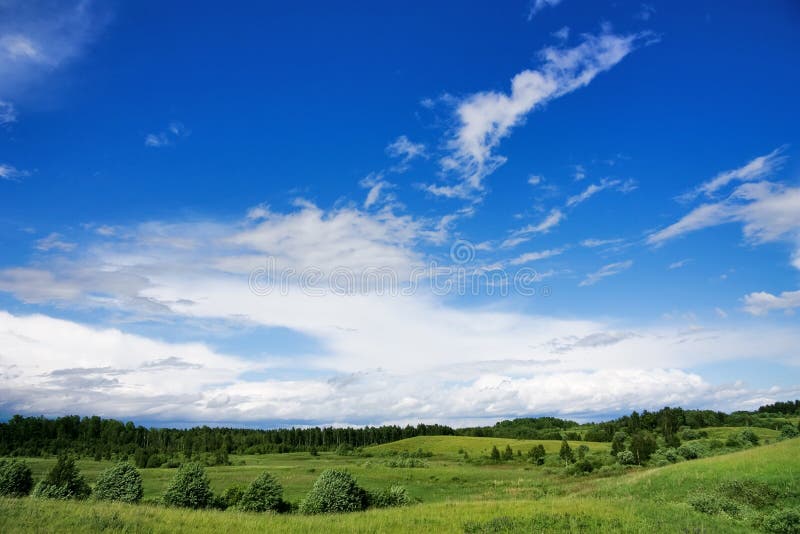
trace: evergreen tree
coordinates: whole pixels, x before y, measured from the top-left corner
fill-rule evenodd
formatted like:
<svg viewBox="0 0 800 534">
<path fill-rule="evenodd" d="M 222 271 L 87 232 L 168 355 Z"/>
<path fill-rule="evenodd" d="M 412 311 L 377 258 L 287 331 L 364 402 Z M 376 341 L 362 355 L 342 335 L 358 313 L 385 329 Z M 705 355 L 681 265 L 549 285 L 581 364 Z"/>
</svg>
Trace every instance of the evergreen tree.
<svg viewBox="0 0 800 534">
<path fill-rule="evenodd" d="M 562 440 L 561 448 L 560 449 L 559 456 L 565 463 L 567 465 L 574 462 L 575 460 L 573 452 L 569 444 L 566 440 Z"/>
<path fill-rule="evenodd" d="M 501 459 L 500 451 L 498 450 L 496 446 L 493 446 L 490 454 L 490 458 L 494 461 L 499 462 Z"/>
</svg>

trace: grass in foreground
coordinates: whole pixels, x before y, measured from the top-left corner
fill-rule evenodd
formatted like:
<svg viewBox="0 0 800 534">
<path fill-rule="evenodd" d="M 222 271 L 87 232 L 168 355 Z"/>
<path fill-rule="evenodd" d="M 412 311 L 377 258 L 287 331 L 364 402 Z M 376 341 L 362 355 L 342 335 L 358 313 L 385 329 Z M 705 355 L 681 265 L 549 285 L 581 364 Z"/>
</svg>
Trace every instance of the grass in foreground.
<svg viewBox="0 0 800 534">
<path fill-rule="evenodd" d="M 765 520 L 775 512 L 800 508 L 800 438 L 727 455 L 692 461 L 655 469 L 631 469 L 627 474 L 614 478 L 553 477 L 543 471 L 510 469 L 505 466 L 466 466 L 442 460 L 436 484 L 443 488 L 460 485 L 452 479 L 459 470 L 471 469 L 482 475 L 475 480 L 502 482 L 502 490 L 494 492 L 479 491 L 462 494 L 448 490 L 439 499 L 408 507 L 324 516 L 276 515 L 170 509 L 151 504 L 134 505 L 36 500 L 31 498 L 0 500 L 0 532 L 241 532 L 265 530 L 272 532 L 303 532 L 324 530 L 331 532 L 527 532 L 541 530 L 558 532 L 750 532 L 771 526 Z M 382 487 L 389 482 L 383 477 L 398 471 L 428 471 L 435 468 L 404 470 L 381 468 L 369 479 Z M 516 475 L 518 488 L 528 488 L 549 485 L 562 491 L 544 492 L 514 491 L 514 484 L 504 475 Z M 726 499 L 731 502 L 720 510 L 713 507 Z M 329 457 L 320 462 L 341 462 L 341 458 Z M 351 467 L 364 459 L 346 459 Z M 743 502 L 737 491 L 748 496 Z"/>
</svg>

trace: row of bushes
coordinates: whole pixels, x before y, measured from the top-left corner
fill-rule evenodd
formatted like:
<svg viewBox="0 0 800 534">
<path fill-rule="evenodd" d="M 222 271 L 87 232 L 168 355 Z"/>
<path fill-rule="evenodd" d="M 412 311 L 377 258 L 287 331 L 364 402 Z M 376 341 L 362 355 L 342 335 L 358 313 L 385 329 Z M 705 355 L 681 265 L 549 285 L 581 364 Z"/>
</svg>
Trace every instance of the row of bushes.
<svg viewBox="0 0 800 534">
<path fill-rule="evenodd" d="M 136 503 L 143 498 L 142 476 L 134 466 L 126 462 L 119 463 L 102 472 L 92 490 L 77 468 L 73 457 L 61 456 L 48 475 L 34 487 L 31 468 L 20 460 L 0 460 L 0 496 L 23 497 L 29 494 L 41 498 L 70 499 L 83 499 L 92 495 L 95 499 Z M 162 497 L 163 504 L 175 507 L 233 509 L 249 512 L 271 512 L 280 513 L 292 511 L 294 506 L 284 500 L 282 486 L 270 473 L 264 472 L 246 487 L 235 486 L 227 489 L 219 496 L 214 495 L 204 468 L 198 463 L 187 463 L 179 468 Z M 305 499 L 299 504 L 299 512 L 309 514 L 356 511 L 372 507 L 404 506 L 410 504 L 411 500 L 404 487 L 398 486 L 371 492 L 361 488 L 350 474 L 344 471 L 329 469 L 322 473 Z"/>
</svg>

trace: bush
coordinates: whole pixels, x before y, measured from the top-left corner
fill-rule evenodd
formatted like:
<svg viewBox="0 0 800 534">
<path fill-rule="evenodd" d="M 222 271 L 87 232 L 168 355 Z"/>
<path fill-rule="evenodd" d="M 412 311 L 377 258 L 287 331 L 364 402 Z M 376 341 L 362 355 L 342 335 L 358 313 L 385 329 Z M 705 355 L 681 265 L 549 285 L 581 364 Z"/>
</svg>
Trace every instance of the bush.
<svg viewBox="0 0 800 534">
<path fill-rule="evenodd" d="M 789 439 L 794 438 L 800 435 L 800 431 L 795 427 L 791 425 L 787 424 L 782 427 L 781 432 L 780 438 L 785 439 Z"/>
<path fill-rule="evenodd" d="M 187 463 L 180 467 L 170 483 L 163 497 L 163 501 L 166 505 L 190 508 L 205 508 L 211 504 L 212 498 L 212 494 L 209 481 L 202 466 L 196 463 Z"/>
<path fill-rule="evenodd" d="M 724 513 L 732 517 L 738 517 L 741 513 L 741 507 L 735 502 L 727 498 L 711 493 L 700 492 L 690 496 L 688 502 L 695 510 L 702 513 L 711 515 Z"/>
<path fill-rule="evenodd" d="M 246 489 L 246 487 L 239 485 L 234 485 L 225 489 L 220 497 L 220 507 L 224 509 L 236 507 L 239 503 Z"/>
<path fill-rule="evenodd" d="M 104 471 L 99 475 L 94 490 L 94 496 L 100 500 L 118 501 L 132 503 L 138 502 L 142 499 L 143 495 L 142 477 L 136 468 L 127 462 L 121 462 Z"/>
<path fill-rule="evenodd" d="M 368 505 L 372 507 L 381 508 L 387 507 L 404 506 L 411 504 L 412 501 L 405 488 L 399 485 L 393 485 L 386 489 L 368 493 Z"/>
<path fill-rule="evenodd" d="M 282 500 L 283 489 L 281 485 L 269 472 L 264 472 L 250 484 L 241 496 L 237 508 L 243 511 L 254 512 L 268 512 L 266 511 L 279 512 L 284 508 L 283 499 Z"/>
<path fill-rule="evenodd" d="M 0 460 L 0 496 L 19 497 L 27 496 L 30 492 L 33 486 L 32 472 L 29 466 L 23 462 L 15 459 L 13 460 Z"/>
<path fill-rule="evenodd" d="M 800 508 L 795 507 L 775 511 L 764 518 L 762 528 L 768 532 L 786 534 L 800 534 Z"/>
<path fill-rule="evenodd" d="M 158 468 L 162 466 L 165 462 L 163 457 L 157 454 L 153 454 L 147 458 L 145 466 L 147 468 Z"/>
<path fill-rule="evenodd" d="M 39 482 L 34 489 L 33 496 L 41 498 L 68 499 L 82 499 L 88 497 L 91 492 L 90 488 L 76 466 L 74 458 L 62 454 L 58 459 L 55 465 L 48 474 L 45 479 Z"/>
<path fill-rule="evenodd" d="M 429 463 L 424 460 L 418 458 L 408 457 L 402 457 L 388 460 L 385 464 L 387 467 L 394 468 L 427 468 Z"/>
<path fill-rule="evenodd" d="M 694 442 L 696 443 L 687 443 L 680 446 L 677 450 L 677 454 L 688 460 L 696 459 L 701 458 L 707 455 L 707 449 L 702 444 Z"/>
<path fill-rule="evenodd" d="M 367 504 L 367 493 L 358 486 L 354 478 L 347 472 L 332 469 L 328 469 L 321 474 L 314 484 L 310 492 L 300 505 L 300 513 L 311 514 L 338 512 L 349 512 L 363 510 Z"/>
<path fill-rule="evenodd" d="M 633 465 L 637 462 L 633 452 L 626 450 L 622 450 L 617 453 L 617 458 L 618 462 L 622 465 Z"/>
</svg>

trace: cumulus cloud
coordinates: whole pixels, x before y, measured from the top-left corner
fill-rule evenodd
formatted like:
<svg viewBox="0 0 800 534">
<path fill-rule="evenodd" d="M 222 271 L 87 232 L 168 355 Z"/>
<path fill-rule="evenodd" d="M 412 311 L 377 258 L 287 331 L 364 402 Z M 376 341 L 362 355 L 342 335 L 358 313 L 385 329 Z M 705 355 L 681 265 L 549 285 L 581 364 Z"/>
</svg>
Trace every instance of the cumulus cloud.
<svg viewBox="0 0 800 534">
<path fill-rule="evenodd" d="M 766 292 L 754 292 L 747 295 L 743 298 L 745 311 L 754 315 L 764 315 L 773 310 L 781 310 L 790 312 L 796 308 L 800 308 L 800 290 L 796 291 L 785 291 L 777 295 Z"/>
<path fill-rule="evenodd" d="M 472 94 L 459 101 L 455 112 L 457 125 L 454 136 L 448 141 L 449 154 L 441 159 L 442 172 L 455 175 L 456 183 L 451 185 L 429 185 L 426 190 L 436 195 L 459 198 L 467 198 L 482 190 L 484 178 L 505 162 L 505 157 L 495 154 L 495 150 L 514 128 L 523 122 L 529 113 L 548 101 L 586 86 L 599 74 L 610 69 L 636 48 L 646 38 L 645 34 L 620 35 L 604 32 L 597 35 L 585 35 L 582 42 L 573 48 L 547 47 L 538 54 L 543 63 L 538 70 L 525 70 L 513 77 L 509 94 L 489 91 Z"/>
<path fill-rule="evenodd" d="M 62 235 L 54 232 L 36 242 L 35 248 L 41 251 L 47 251 L 56 250 L 66 252 L 73 250 L 78 245 L 64 240 Z"/>
<path fill-rule="evenodd" d="M 618 262 L 609 264 L 602 267 L 596 272 L 588 274 L 585 279 L 578 284 L 582 287 L 590 286 L 595 284 L 604 278 L 616 275 L 630 268 L 633 263 L 631 259 L 626 261 Z"/>
</svg>

